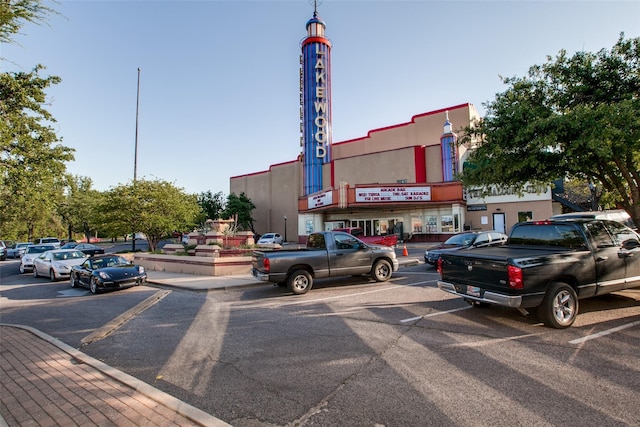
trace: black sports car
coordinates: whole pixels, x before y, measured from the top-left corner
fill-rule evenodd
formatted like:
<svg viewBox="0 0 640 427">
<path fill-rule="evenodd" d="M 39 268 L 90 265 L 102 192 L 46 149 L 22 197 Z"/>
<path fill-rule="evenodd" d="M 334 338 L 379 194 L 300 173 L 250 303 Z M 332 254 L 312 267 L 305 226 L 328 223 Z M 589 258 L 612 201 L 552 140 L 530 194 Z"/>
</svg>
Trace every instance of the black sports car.
<svg viewBox="0 0 640 427">
<path fill-rule="evenodd" d="M 106 290 L 117 290 L 139 285 L 145 282 L 147 277 L 144 267 L 133 264 L 125 258 L 121 256 L 110 254 L 90 257 L 84 263 L 73 267 L 70 276 L 71 287 L 74 288 L 78 286 L 88 287 L 93 294 Z"/>
</svg>

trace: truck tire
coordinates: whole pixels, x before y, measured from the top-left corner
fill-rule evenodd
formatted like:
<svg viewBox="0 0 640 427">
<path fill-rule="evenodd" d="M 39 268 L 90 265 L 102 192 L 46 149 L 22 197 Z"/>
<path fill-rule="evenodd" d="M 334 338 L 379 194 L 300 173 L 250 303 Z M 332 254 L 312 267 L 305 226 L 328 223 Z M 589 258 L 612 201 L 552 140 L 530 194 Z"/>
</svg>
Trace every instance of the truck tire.
<svg viewBox="0 0 640 427">
<path fill-rule="evenodd" d="M 574 289 L 565 283 L 557 282 L 551 284 L 546 292 L 542 303 L 538 308 L 538 316 L 546 326 L 558 329 L 562 329 L 567 328 L 573 324 L 578 312 L 578 299 Z"/>
<path fill-rule="evenodd" d="M 371 271 L 371 275 L 377 282 L 382 282 L 386 281 L 390 279 L 392 274 L 392 269 L 391 265 L 388 261 L 384 260 L 378 260 L 374 265 Z"/>
<path fill-rule="evenodd" d="M 313 279 L 311 275 L 308 271 L 304 270 L 297 270 L 289 275 L 287 282 L 288 287 L 291 292 L 297 295 L 301 295 L 307 293 L 311 288 L 313 283 Z"/>
</svg>

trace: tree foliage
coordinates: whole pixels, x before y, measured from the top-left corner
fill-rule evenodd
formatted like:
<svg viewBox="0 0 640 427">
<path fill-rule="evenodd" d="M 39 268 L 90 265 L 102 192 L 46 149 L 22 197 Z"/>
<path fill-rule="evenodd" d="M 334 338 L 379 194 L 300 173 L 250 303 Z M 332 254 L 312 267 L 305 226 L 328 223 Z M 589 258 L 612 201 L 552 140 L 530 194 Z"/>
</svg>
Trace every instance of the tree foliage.
<svg viewBox="0 0 640 427">
<path fill-rule="evenodd" d="M 60 214 L 67 226 L 69 239 L 73 239 L 73 233 L 83 233 L 88 243 L 93 234 L 100 230 L 101 224 L 99 209 L 102 193 L 92 188 L 92 180 L 87 177 L 77 177 L 69 177 L 67 184 L 67 194 L 58 208 L 58 213 Z"/>
<path fill-rule="evenodd" d="M 150 250 L 155 251 L 160 240 L 175 230 L 183 230 L 192 226 L 200 210 L 196 195 L 187 194 L 181 189 L 168 182 L 160 180 L 139 180 L 125 185 L 120 185 L 106 192 L 101 208 L 104 224 L 110 224 L 110 233 L 125 234 L 133 231 L 145 234 L 148 240 Z"/>
<path fill-rule="evenodd" d="M 610 51 L 604 49 L 596 53 L 579 52 L 570 57 L 563 49 L 555 58 L 548 57 L 545 64 L 531 67 L 526 77 L 504 78 L 503 82 L 509 86 L 507 90 L 496 95 L 496 100 L 486 104 L 487 116 L 466 130 L 459 142 L 473 147 L 468 162 L 471 166 L 463 171 L 461 178 L 466 185 L 522 188 L 526 182 L 548 184 L 559 178 L 577 178 L 605 189 L 609 197 L 630 213 L 636 223 L 640 223 L 640 73 L 640 38 L 625 40 L 623 34 Z"/>
<path fill-rule="evenodd" d="M 51 14 L 56 12 L 52 9 L 43 5 L 42 0 L 5 0 L 0 3 L 0 43 L 15 43 L 14 36 L 19 33 L 22 26 L 26 23 L 39 23 L 44 22 L 46 17 Z"/>
<path fill-rule="evenodd" d="M 223 193 L 219 192 L 214 194 L 210 191 L 209 191 L 198 194 L 197 199 L 198 203 L 202 211 L 198 219 L 198 224 L 203 225 L 207 219 L 217 220 L 223 216 L 225 208 L 225 201 Z"/>
<path fill-rule="evenodd" d="M 38 73 L 43 67 L 38 65 L 31 73 L 0 73 L 0 181 L 1 187 L 0 207 L 3 217 L 3 227 L 11 227 L 15 234 L 17 224 L 24 223 L 29 240 L 40 229 L 46 229 L 50 220 L 55 213 L 55 202 L 61 198 L 66 168 L 65 162 L 73 160 L 73 149 L 58 144 L 59 140 L 51 125 L 55 120 L 44 107 L 46 100 L 45 89 L 61 80 L 56 77 L 40 77 Z"/>
<path fill-rule="evenodd" d="M 239 196 L 234 193 L 228 194 L 224 215 L 224 219 L 237 218 L 237 223 L 240 229 L 249 230 L 255 233 L 254 228 L 254 220 L 252 217 L 252 212 L 256 207 L 243 191 Z"/>
<path fill-rule="evenodd" d="M 73 160 L 73 149 L 63 146 L 51 125 L 55 120 L 47 110 L 46 90 L 51 86 L 60 83 L 60 78 L 55 76 L 43 77 L 38 73 L 45 68 L 39 64 L 30 72 L 0 72 L 0 212 L 2 216 L 0 223 L 0 234 L 17 238 L 32 240 L 36 234 L 56 234 L 62 230 L 62 223 L 56 213 L 56 202 L 62 198 L 66 167 L 65 162 Z M 0 43 L 14 43 L 14 38 L 26 22 L 39 23 L 54 10 L 44 6 L 40 0 L 0 1 Z"/>
</svg>

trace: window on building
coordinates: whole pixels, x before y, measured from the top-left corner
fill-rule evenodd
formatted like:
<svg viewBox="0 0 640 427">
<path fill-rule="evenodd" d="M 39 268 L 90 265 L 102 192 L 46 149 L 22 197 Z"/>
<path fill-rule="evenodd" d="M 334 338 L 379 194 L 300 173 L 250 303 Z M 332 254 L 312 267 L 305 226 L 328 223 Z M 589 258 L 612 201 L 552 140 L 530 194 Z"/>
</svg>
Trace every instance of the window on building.
<svg viewBox="0 0 640 427">
<path fill-rule="evenodd" d="M 520 222 L 529 221 L 533 219 L 533 215 L 531 211 L 528 211 L 524 212 L 518 212 L 518 222 Z"/>
<path fill-rule="evenodd" d="M 437 233 L 438 229 L 437 225 L 438 221 L 437 215 L 429 215 L 425 216 L 425 224 L 424 228 L 426 233 Z"/>
<path fill-rule="evenodd" d="M 450 233 L 454 232 L 454 226 L 453 215 L 449 214 L 450 215 L 442 215 L 441 218 L 441 231 L 444 233 Z"/>
</svg>

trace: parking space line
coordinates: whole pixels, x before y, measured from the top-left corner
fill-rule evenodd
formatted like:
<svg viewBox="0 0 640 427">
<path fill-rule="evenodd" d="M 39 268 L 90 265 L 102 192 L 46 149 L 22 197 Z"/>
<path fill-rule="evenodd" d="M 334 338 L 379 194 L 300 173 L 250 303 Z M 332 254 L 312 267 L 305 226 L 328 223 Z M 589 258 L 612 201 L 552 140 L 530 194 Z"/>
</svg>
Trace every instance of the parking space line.
<svg viewBox="0 0 640 427">
<path fill-rule="evenodd" d="M 415 317 L 401 320 L 400 322 L 403 323 L 408 323 L 419 320 L 424 318 L 431 317 L 439 315 L 451 313 L 472 308 L 472 306 L 467 306 L 459 308 L 444 311 L 431 313 L 426 315 L 420 316 Z"/>
<path fill-rule="evenodd" d="M 599 332 L 595 334 L 590 335 L 577 339 L 569 341 L 570 344 L 579 344 L 585 342 L 589 340 L 598 338 L 604 336 L 638 325 L 640 325 L 640 321 L 636 321 L 628 324 L 623 325 L 610 329 Z"/>
</svg>

